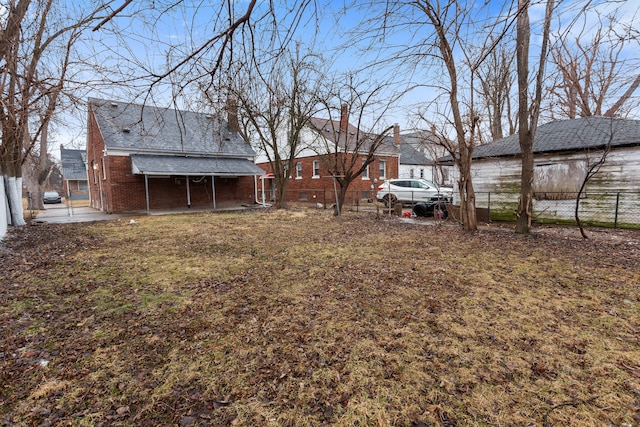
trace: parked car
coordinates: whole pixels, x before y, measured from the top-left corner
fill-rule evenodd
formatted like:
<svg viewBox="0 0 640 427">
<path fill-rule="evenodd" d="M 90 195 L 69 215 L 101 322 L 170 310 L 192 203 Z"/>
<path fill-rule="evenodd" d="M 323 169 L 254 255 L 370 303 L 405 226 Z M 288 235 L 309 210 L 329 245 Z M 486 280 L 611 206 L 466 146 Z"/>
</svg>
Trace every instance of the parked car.
<svg viewBox="0 0 640 427">
<path fill-rule="evenodd" d="M 415 204 L 419 202 L 438 202 L 451 203 L 453 195 L 453 188 L 449 187 L 441 187 L 430 181 L 422 179 L 391 179 L 383 182 L 378 188 L 376 198 L 379 202 L 383 202 L 386 207 L 393 207 L 396 203 L 409 204 Z"/>
<path fill-rule="evenodd" d="M 54 204 L 61 203 L 61 198 L 60 194 L 56 191 L 48 191 L 44 193 L 43 202 L 46 204 Z"/>
<path fill-rule="evenodd" d="M 430 201 L 428 202 L 419 202 L 414 205 L 412 211 L 413 215 L 417 217 L 425 217 L 439 219 L 443 220 L 448 218 L 448 213 L 446 205 L 443 201 Z"/>
</svg>

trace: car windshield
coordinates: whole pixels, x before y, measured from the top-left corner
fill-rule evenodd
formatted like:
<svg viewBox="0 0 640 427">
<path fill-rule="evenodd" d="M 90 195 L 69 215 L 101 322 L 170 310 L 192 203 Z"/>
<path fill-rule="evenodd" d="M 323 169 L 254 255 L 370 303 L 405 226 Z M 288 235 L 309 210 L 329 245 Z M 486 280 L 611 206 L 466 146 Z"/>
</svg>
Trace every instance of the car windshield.
<svg viewBox="0 0 640 427">
<path fill-rule="evenodd" d="M 44 195 L 46 197 L 57 197 L 58 195 L 58 193 L 56 192 L 45 192 Z"/>
</svg>

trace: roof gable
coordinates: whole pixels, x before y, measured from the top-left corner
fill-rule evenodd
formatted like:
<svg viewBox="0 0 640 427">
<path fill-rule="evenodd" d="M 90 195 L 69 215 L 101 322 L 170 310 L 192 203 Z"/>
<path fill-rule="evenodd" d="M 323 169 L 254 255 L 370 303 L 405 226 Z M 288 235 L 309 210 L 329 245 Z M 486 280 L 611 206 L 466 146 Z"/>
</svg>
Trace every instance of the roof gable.
<svg viewBox="0 0 640 427">
<path fill-rule="evenodd" d="M 86 150 L 81 150 L 67 149 L 61 148 L 61 155 L 62 175 L 65 180 L 87 180 L 86 159 Z"/>
<path fill-rule="evenodd" d="M 347 130 L 346 134 L 340 130 L 340 122 L 335 120 L 321 118 L 311 117 L 309 121 L 310 128 L 316 132 L 319 136 L 333 144 L 337 144 L 339 148 L 352 152 L 357 148 L 361 151 L 368 151 L 371 143 L 374 141 L 377 135 L 360 131 L 350 123 L 347 123 Z M 375 154 L 382 155 L 398 155 L 398 149 L 393 144 L 391 139 L 385 137 L 377 149 Z M 359 145 L 358 139 L 363 140 Z"/>
<path fill-rule="evenodd" d="M 145 105 L 121 103 L 97 99 L 90 99 L 90 110 L 96 121 L 107 149 L 114 149 L 138 153 L 177 154 L 211 156 L 241 156 L 252 157 L 256 154 L 251 147 L 238 133 L 231 130 L 225 120 L 206 114 Z"/>
</svg>

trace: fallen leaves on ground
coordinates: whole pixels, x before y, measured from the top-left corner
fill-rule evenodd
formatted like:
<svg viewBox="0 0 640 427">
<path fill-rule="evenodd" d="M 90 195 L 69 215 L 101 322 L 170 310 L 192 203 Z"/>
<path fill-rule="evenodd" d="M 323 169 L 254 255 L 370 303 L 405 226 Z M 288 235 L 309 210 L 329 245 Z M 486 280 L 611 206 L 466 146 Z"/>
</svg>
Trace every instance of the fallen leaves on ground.
<svg viewBox="0 0 640 427">
<path fill-rule="evenodd" d="M 345 214 L 340 221 L 325 211 L 294 210 L 250 213 L 177 215 L 137 218 L 134 226 L 125 221 L 80 224 L 28 226 L 12 231 L 0 248 L 0 424 L 11 425 L 239 425 L 246 426 L 393 425 L 397 426 L 460 425 L 635 425 L 640 419 L 640 234 L 607 229 L 586 242 L 558 228 L 539 228 L 530 236 L 516 236 L 509 227 L 489 226 L 476 233 L 463 232 L 456 224 L 380 217 L 370 214 Z"/>
</svg>

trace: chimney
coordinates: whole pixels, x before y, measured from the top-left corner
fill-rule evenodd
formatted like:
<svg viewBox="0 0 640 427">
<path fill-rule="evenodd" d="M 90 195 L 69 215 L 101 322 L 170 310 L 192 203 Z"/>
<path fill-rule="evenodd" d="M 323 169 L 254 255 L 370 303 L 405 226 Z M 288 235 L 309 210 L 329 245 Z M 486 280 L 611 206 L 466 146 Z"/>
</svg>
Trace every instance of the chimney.
<svg viewBox="0 0 640 427">
<path fill-rule="evenodd" d="M 341 108 L 340 127 L 340 132 L 346 135 L 347 134 L 348 124 L 348 108 L 347 104 L 342 104 Z"/>
<path fill-rule="evenodd" d="M 400 143 L 400 128 L 399 124 L 395 124 L 393 130 L 393 142 L 394 146 L 399 147 Z"/>
<path fill-rule="evenodd" d="M 227 96 L 227 119 L 228 125 L 231 131 L 235 132 L 239 132 L 240 130 L 238 115 L 237 100 L 232 96 Z"/>
</svg>

